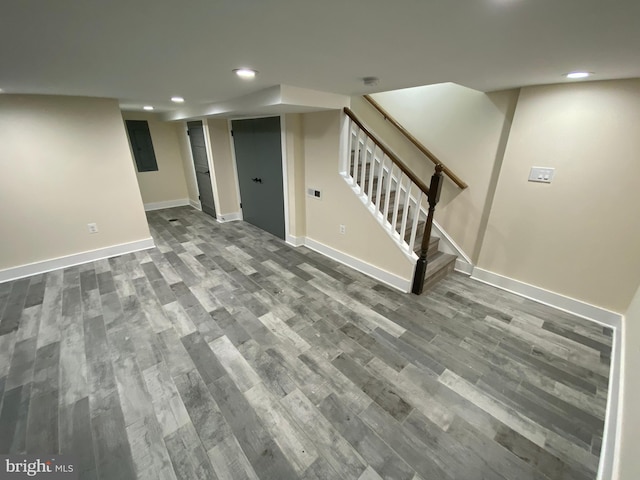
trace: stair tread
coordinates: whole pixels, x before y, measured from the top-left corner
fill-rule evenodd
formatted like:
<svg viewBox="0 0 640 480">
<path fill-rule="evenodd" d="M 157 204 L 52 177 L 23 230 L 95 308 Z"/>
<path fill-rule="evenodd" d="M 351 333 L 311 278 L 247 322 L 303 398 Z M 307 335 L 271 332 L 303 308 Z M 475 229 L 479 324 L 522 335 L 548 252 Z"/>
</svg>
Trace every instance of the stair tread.
<svg viewBox="0 0 640 480">
<path fill-rule="evenodd" d="M 449 264 L 457 259 L 457 255 L 449 254 L 439 251 L 434 257 L 433 259 L 428 262 L 425 277 L 426 280 L 429 276 L 429 275 L 434 273 L 445 267 Z"/>
<path fill-rule="evenodd" d="M 430 238 L 429 245 L 429 254 L 430 258 L 432 256 L 430 252 L 431 252 L 433 247 L 434 249 L 437 244 L 438 244 L 440 239 L 437 237 L 432 235 Z M 419 256 L 421 252 L 421 248 L 420 239 L 416 239 L 416 243 L 414 247 L 414 252 Z M 436 251 L 438 251 L 437 248 Z"/>
<path fill-rule="evenodd" d="M 424 292 L 453 270 L 458 256 L 441 252 L 438 248 L 440 238 L 432 235 L 430 239 L 427 257 L 427 265 L 424 283 Z M 387 221 L 391 222 L 393 218 L 393 208 L 396 198 L 396 185 L 392 185 L 390 190 L 386 190 L 388 184 L 384 183 L 382 189 L 377 209 L 384 213 L 384 205 L 388 194 L 389 208 Z M 371 185 L 372 196 L 376 194 L 379 181 L 377 172 L 372 176 L 370 175 L 372 164 L 370 160 L 365 162 L 365 179 L 361 188 L 368 193 Z M 418 220 L 414 245 L 414 252 L 420 256 L 422 235 L 425 227 L 425 220 L 424 213 L 420 211 L 420 216 Z M 351 173 L 357 173 L 356 182 L 361 183 L 363 161 L 359 158 L 357 168 L 355 164 L 354 152 L 352 150 Z M 408 243 L 413 227 L 413 207 L 408 213 L 404 234 L 404 238 Z M 404 195 L 398 205 L 396 228 L 397 232 L 401 229 L 404 210 Z"/>
</svg>

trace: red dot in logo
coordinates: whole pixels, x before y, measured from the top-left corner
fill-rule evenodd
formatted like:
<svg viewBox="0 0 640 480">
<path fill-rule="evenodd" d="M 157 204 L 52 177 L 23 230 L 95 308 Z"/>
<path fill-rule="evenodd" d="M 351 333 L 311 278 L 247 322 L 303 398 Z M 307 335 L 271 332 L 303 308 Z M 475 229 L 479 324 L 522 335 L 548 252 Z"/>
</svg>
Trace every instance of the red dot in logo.
<svg viewBox="0 0 640 480">
<path fill-rule="evenodd" d="M 51 461 L 47 461 L 46 463 L 47 465 L 51 465 L 52 462 Z"/>
</svg>

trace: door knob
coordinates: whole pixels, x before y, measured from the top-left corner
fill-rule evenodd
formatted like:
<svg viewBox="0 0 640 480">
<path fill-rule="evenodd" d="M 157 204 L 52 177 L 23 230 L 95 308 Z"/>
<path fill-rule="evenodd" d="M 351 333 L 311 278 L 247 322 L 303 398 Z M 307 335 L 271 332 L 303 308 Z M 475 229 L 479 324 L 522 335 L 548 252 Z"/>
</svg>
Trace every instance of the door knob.
<svg viewBox="0 0 640 480">
<path fill-rule="evenodd" d="M 260 178 L 253 178 L 252 181 L 256 183 L 262 183 L 262 179 Z"/>
</svg>

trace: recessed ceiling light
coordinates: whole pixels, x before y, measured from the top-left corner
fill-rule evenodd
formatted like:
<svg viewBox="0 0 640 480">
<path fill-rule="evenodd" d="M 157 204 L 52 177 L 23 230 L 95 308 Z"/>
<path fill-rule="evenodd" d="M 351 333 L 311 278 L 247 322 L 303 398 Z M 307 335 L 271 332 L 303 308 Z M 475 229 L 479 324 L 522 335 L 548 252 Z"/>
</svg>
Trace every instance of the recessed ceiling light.
<svg viewBox="0 0 640 480">
<path fill-rule="evenodd" d="M 177 103 L 183 103 L 185 101 L 183 97 L 175 96 L 173 97 L 171 97 L 171 101 Z"/>
<path fill-rule="evenodd" d="M 154 107 L 149 105 L 147 105 L 143 107 L 143 109 L 149 111 L 154 110 Z"/>
<path fill-rule="evenodd" d="M 592 73 L 590 72 L 572 72 L 565 75 L 567 79 L 579 79 L 586 78 L 592 75 Z"/>
<path fill-rule="evenodd" d="M 243 79 L 254 79 L 258 72 L 255 70 L 247 68 L 240 68 L 238 69 L 234 69 L 233 72 L 239 77 Z"/>
</svg>

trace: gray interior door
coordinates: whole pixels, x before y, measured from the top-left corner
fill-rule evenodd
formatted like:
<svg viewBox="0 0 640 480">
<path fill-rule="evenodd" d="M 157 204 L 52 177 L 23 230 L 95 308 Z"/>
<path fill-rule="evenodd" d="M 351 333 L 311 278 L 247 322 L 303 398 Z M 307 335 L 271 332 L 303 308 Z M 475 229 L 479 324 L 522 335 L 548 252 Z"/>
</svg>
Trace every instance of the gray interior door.
<svg viewBox="0 0 640 480">
<path fill-rule="evenodd" d="M 280 238 L 285 239 L 284 201 L 280 117 L 270 117 L 257 119 L 238 120 L 232 121 L 232 127 L 243 215 L 244 220 Z"/>
<path fill-rule="evenodd" d="M 203 126 L 201 121 L 187 122 L 188 131 L 194 164 L 202 211 L 216 218 L 215 206 L 210 173 L 205 144 Z"/>
</svg>

